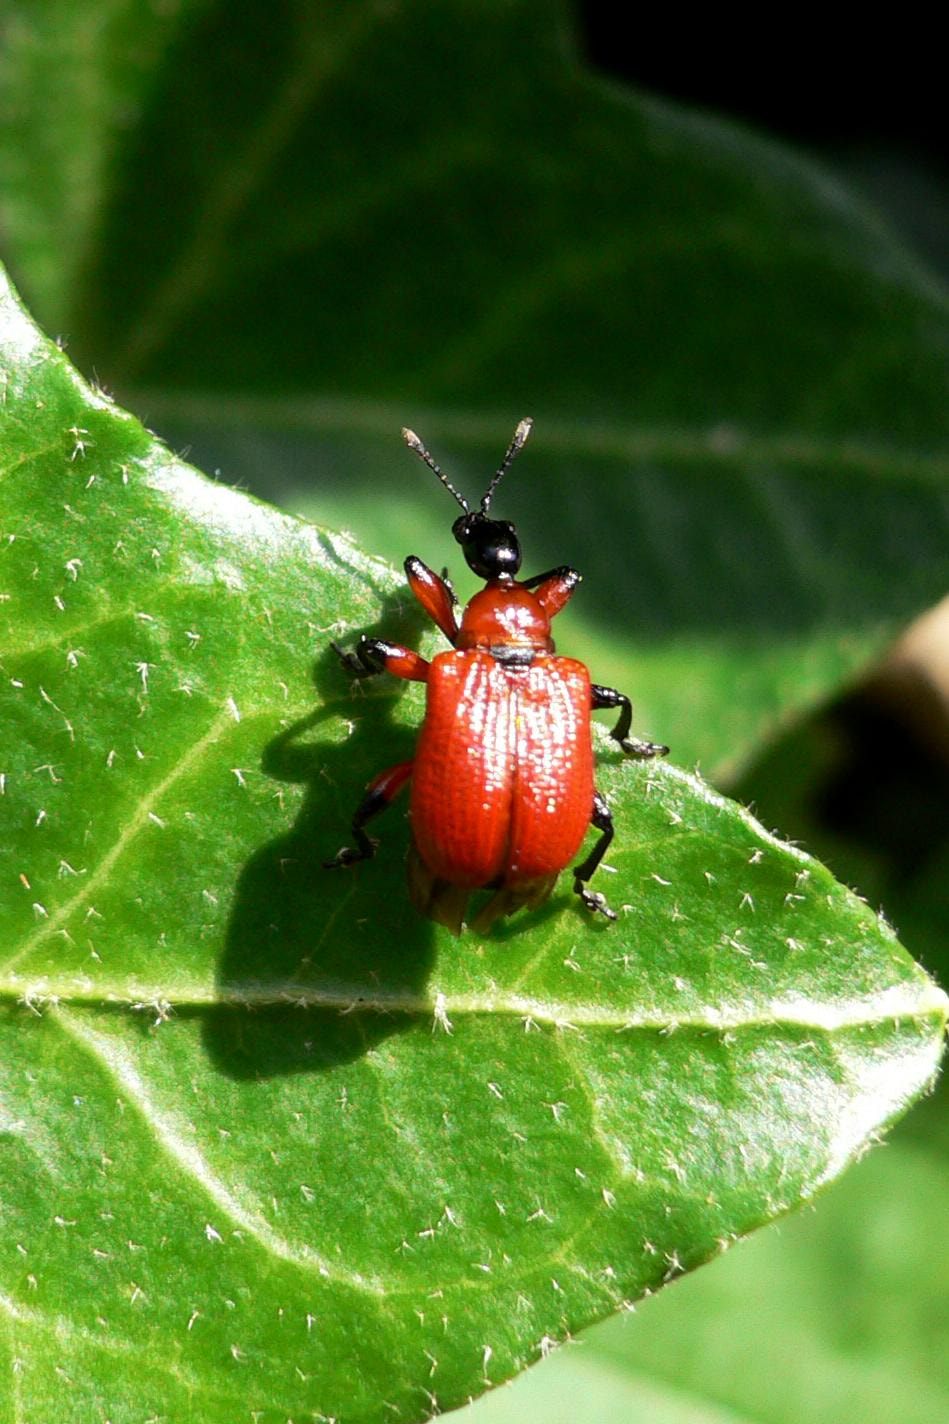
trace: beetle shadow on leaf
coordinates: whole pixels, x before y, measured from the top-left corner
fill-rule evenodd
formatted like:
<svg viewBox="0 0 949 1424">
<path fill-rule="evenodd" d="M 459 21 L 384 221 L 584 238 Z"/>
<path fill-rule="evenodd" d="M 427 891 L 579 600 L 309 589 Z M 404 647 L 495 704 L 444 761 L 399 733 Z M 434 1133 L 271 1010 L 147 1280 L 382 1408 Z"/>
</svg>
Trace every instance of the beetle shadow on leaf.
<svg viewBox="0 0 949 1424">
<path fill-rule="evenodd" d="M 323 866 L 349 837 L 350 822 L 368 781 L 386 767 L 411 758 L 416 731 L 396 724 L 393 715 L 406 685 L 380 676 L 353 686 L 328 644 L 312 671 L 321 705 L 283 730 L 262 749 L 261 767 L 276 785 L 302 786 L 305 792 L 295 820 L 288 830 L 256 851 L 240 872 L 218 975 L 218 1003 L 205 1017 L 205 1042 L 212 1059 L 223 1072 L 242 1079 L 325 1069 L 356 1059 L 382 1040 L 432 1018 L 425 989 L 434 961 L 433 927 L 412 910 L 405 881 L 406 803 L 402 797 L 369 827 L 381 839 L 377 857 L 351 867 L 329 870 Z M 362 631 L 416 646 L 422 617 L 403 606 L 404 594 L 389 597 L 377 624 Z M 322 725 L 337 739 L 319 740 Z M 344 646 L 352 646 L 356 635 L 348 634 Z M 341 724 L 351 733 L 339 741 Z"/>
</svg>

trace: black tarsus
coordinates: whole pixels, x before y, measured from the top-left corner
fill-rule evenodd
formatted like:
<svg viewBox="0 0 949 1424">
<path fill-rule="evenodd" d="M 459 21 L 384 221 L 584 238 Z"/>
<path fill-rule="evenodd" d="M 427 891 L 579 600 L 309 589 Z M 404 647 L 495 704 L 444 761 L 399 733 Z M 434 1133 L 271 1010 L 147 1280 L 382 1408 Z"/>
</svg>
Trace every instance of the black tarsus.
<svg viewBox="0 0 949 1424">
<path fill-rule="evenodd" d="M 336 868 L 350 865 L 356 862 L 374 857 L 378 844 L 377 840 L 368 836 L 363 829 L 366 822 L 385 809 L 391 802 L 380 789 L 369 790 L 354 814 L 351 826 L 352 834 L 356 842 L 356 848 L 342 847 L 334 858 L 323 863 L 324 868 Z"/>
<path fill-rule="evenodd" d="M 621 708 L 620 715 L 616 725 L 609 734 L 620 746 L 626 754 L 642 759 L 647 759 L 668 754 L 669 749 L 666 745 L 649 742 L 629 735 L 632 721 L 632 704 L 626 695 L 613 688 L 592 684 L 591 689 L 592 705 L 595 710 Z"/>
<path fill-rule="evenodd" d="M 614 837 L 615 830 L 610 810 L 602 794 L 595 789 L 591 819 L 591 825 L 603 833 L 585 860 L 573 869 L 575 893 L 580 897 L 585 907 L 593 912 L 602 914 L 609 920 L 614 921 L 619 917 L 609 906 L 603 894 L 590 890 L 586 884 L 595 872 Z"/>
<path fill-rule="evenodd" d="M 449 594 L 453 605 L 457 607 L 460 603 L 452 581 L 450 577 L 448 566 L 443 566 L 439 575 Z"/>
<path fill-rule="evenodd" d="M 386 658 L 401 651 L 398 646 L 379 639 L 368 638 L 362 634 L 353 652 L 347 652 L 334 641 L 329 644 L 338 657 L 343 668 L 357 680 L 377 675 L 385 671 Z"/>
</svg>

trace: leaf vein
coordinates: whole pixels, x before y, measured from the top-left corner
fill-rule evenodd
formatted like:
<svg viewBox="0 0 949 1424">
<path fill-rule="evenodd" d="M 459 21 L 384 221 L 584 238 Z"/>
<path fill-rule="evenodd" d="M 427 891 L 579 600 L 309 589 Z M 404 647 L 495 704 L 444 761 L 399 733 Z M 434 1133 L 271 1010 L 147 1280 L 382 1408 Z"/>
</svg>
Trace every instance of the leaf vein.
<svg viewBox="0 0 949 1424">
<path fill-rule="evenodd" d="M 229 708 L 225 708 L 218 715 L 203 736 L 189 747 L 162 780 L 143 797 L 136 810 L 111 847 L 77 892 L 62 903 L 24 942 L 20 947 L 2 966 L 4 973 L 10 974 L 14 967 L 60 929 L 73 913 L 85 903 L 103 882 L 135 836 L 148 822 L 150 812 L 164 794 L 217 740 L 223 727 L 233 718 Z"/>
<path fill-rule="evenodd" d="M 256 127 L 243 145 L 233 150 L 231 161 L 223 165 L 209 189 L 190 236 L 169 276 L 159 284 L 144 315 L 140 319 L 119 360 L 127 371 L 136 369 L 154 353 L 168 333 L 201 296 L 209 271 L 214 270 L 231 226 L 252 199 L 281 151 L 288 145 L 332 73 L 364 37 L 378 17 L 373 9 L 348 15 L 329 44 L 324 26 L 317 29 L 315 42 L 305 43 L 302 34 L 291 65 L 274 91 L 270 107 L 261 111 Z"/>
<path fill-rule="evenodd" d="M 341 1013 L 403 1014 L 419 1017 L 432 1016 L 437 996 L 449 1018 L 511 1018 L 562 1029 L 580 1028 L 611 1033 L 731 1033 L 762 1028 L 831 1033 L 927 1019 L 946 1021 L 949 998 L 934 982 L 922 980 L 893 985 L 855 1000 L 821 1002 L 802 999 L 778 1000 L 688 1014 L 630 1010 L 580 1002 L 568 1003 L 504 994 L 389 994 L 362 984 L 324 990 L 304 983 L 272 987 L 198 986 L 177 995 L 164 986 L 134 982 L 111 989 L 104 985 L 93 991 L 79 984 L 69 992 L 52 987 L 48 978 L 25 982 L 15 977 L 9 982 L 0 979 L 0 999 L 40 1007 L 46 1002 L 84 1007 L 141 1007 L 160 1003 L 184 1012 L 217 1009 L 253 1010 L 291 1006 L 300 1009 L 335 1009 Z"/>
<path fill-rule="evenodd" d="M 247 1232 L 271 1255 L 300 1268 L 314 1270 L 323 1278 L 380 1297 L 386 1293 L 382 1285 L 334 1263 L 303 1243 L 291 1245 L 253 1208 L 242 1202 L 216 1175 L 195 1143 L 187 1139 L 185 1129 L 161 1109 L 150 1093 L 132 1058 L 121 1050 L 115 1041 L 81 1024 L 78 1017 L 59 1006 L 53 1013 L 54 1019 L 71 1040 L 90 1054 L 100 1067 L 104 1068 L 142 1119 L 164 1151 L 202 1190 L 239 1233 Z"/>
</svg>

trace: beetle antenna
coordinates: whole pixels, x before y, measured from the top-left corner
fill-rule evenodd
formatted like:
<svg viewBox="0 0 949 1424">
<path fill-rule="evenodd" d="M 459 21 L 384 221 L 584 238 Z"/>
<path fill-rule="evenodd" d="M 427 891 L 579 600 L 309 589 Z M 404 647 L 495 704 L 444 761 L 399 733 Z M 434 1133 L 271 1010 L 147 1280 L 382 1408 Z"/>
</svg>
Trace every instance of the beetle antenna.
<svg viewBox="0 0 949 1424">
<path fill-rule="evenodd" d="M 506 472 L 513 460 L 524 446 L 531 432 L 533 422 L 531 418 L 524 418 L 519 423 L 502 461 L 481 501 L 481 512 L 486 515 L 488 511 L 495 489 Z"/>
<path fill-rule="evenodd" d="M 409 448 L 418 455 L 455 498 L 466 514 L 470 514 L 470 506 L 464 497 L 457 491 L 444 474 L 418 436 L 411 430 L 407 428 L 402 428 L 402 436 Z"/>
</svg>

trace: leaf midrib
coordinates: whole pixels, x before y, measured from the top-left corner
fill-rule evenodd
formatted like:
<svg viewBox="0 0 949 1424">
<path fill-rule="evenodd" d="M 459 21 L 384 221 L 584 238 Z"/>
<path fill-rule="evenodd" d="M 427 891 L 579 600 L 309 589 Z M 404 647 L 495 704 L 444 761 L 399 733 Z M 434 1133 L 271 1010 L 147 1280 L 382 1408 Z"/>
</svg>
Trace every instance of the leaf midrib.
<svg viewBox="0 0 949 1424">
<path fill-rule="evenodd" d="M 559 1003 L 514 993 L 446 994 L 433 987 L 429 995 L 386 993 L 352 984 L 318 988 L 305 983 L 245 987 L 235 986 L 180 985 L 169 988 L 124 983 L 114 993 L 101 983 L 85 989 L 75 976 L 60 986 L 43 976 L 23 982 L 12 972 L 17 964 L 52 937 L 105 880 L 167 790 L 215 744 L 235 714 L 227 702 L 203 733 L 140 801 L 123 830 L 75 895 L 68 897 L 24 940 L 0 969 L 0 1001 L 24 1003 L 34 1007 L 48 1003 L 155 1010 L 159 1013 L 226 1007 L 240 1008 L 290 1006 L 432 1017 L 435 1024 L 450 1032 L 451 1015 L 516 1017 L 528 1024 L 656 1033 L 684 1031 L 727 1033 L 759 1027 L 784 1027 L 831 1032 L 897 1020 L 931 1016 L 944 1024 L 949 1000 L 929 979 L 892 985 L 878 993 L 842 1003 L 818 1004 L 805 999 L 776 1001 L 763 1013 L 760 1007 L 732 1010 L 708 1007 L 704 1015 L 633 1013 L 579 1003 Z M 746 808 L 738 808 L 737 816 L 760 841 L 807 865 L 811 859 L 796 847 L 784 845 L 762 828 Z M 692 774 L 668 765 L 663 775 L 692 789 L 709 807 L 723 807 L 724 799 Z"/>
<path fill-rule="evenodd" d="M 152 984 L 56 988 L 47 978 L 21 983 L 14 978 L 0 980 L 0 1003 L 25 1005 L 40 1012 L 47 1005 L 154 1013 L 161 1020 L 171 1014 L 227 1009 L 295 1008 L 302 1010 L 335 1010 L 343 1016 L 355 1012 L 431 1019 L 434 1028 L 450 1034 L 454 1018 L 510 1018 L 520 1021 L 528 1032 L 532 1027 L 662 1035 L 685 1033 L 729 1035 L 761 1028 L 829 1034 L 930 1019 L 943 1026 L 949 1016 L 949 997 L 929 979 L 898 984 L 854 1000 L 824 1003 L 806 999 L 776 999 L 747 1010 L 709 1007 L 704 1014 L 620 1011 L 593 1004 L 561 1002 L 524 995 L 446 993 L 433 986 L 430 995 L 369 992 L 358 984 L 321 988 L 301 983 L 250 987 L 193 985 L 171 990 Z"/>
</svg>

